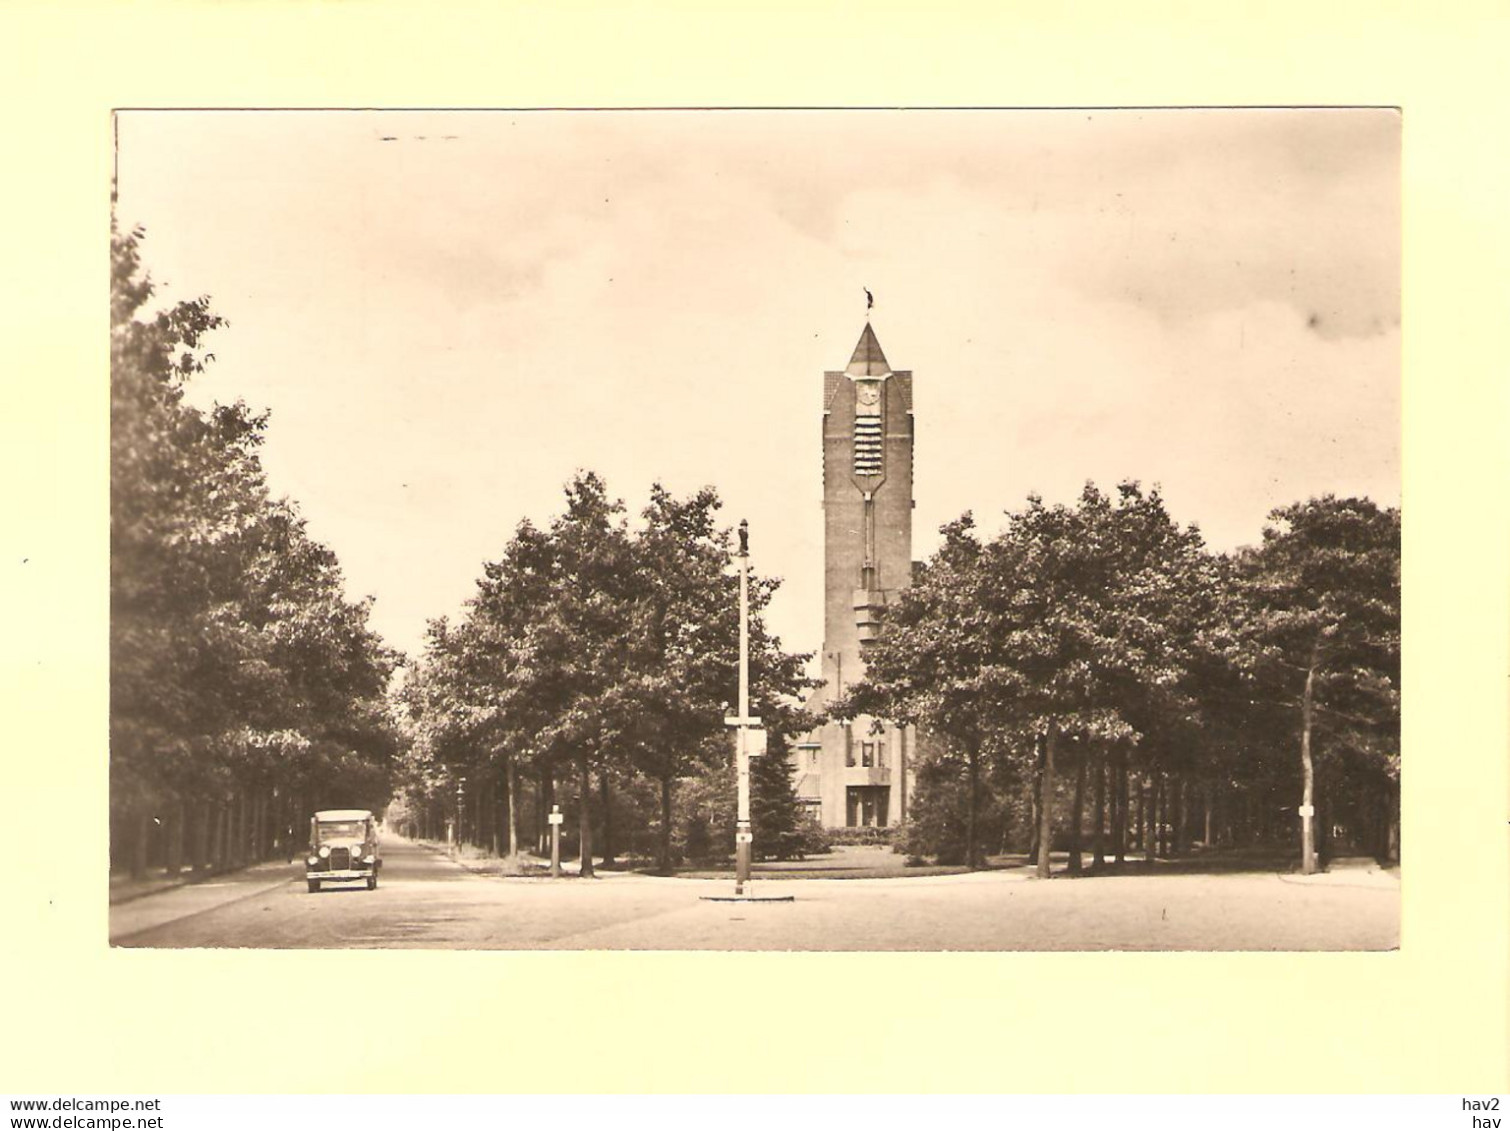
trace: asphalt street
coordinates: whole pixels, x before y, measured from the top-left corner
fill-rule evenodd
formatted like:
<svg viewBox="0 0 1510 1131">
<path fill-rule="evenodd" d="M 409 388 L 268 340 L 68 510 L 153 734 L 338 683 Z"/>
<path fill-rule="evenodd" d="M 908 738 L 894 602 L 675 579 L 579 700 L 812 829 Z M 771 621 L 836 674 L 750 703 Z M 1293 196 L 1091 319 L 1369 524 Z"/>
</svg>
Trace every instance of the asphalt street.
<svg viewBox="0 0 1510 1131">
<path fill-rule="evenodd" d="M 751 895 L 792 897 L 790 902 L 721 902 L 703 897 L 733 895 L 730 882 L 614 873 L 590 880 L 483 877 L 432 851 L 392 837 L 386 840 L 380 886 L 370 893 L 359 884 L 309 894 L 299 865 L 266 865 L 211 882 L 147 896 L 111 908 L 111 943 L 128 947 L 328 949 L 333 948 L 760 950 L 1384 950 L 1398 946 L 1400 901 L 1398 876 L 1379 872 L 1328 874 L 1305 878 L 1260 872 L 1217 875 L 1124 875 L 1038 881 L 1018 871 L 868 880 L 762 880 L 750 886 Z"/>
</svg>

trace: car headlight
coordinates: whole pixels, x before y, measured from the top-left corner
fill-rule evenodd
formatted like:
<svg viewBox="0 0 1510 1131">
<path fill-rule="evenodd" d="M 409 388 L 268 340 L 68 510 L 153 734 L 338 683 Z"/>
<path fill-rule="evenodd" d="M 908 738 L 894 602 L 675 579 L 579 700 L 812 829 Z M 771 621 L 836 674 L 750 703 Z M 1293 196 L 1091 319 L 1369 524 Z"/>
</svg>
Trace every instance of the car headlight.
<svg viewBox="0 0 1510 1131">
<path fill-rule="evenodd" d="M 319 856 L 312 855 L 307 858 L 307 863 L 309 866 L 313 866 L 317 865 L 319 861 Z"/>
<path fill-rule="evenodd" d="M 372 854 L 368 854 L 363 857 L 363 864 L 373 864 L 375 861 L 375 856 Z"/>
<path fill-rule="evenodd" d="M 318 851 L 318 856 L 323 859 L 329 857 L 331 849 L 326 845 L 321 845 Z"/>
</svg>

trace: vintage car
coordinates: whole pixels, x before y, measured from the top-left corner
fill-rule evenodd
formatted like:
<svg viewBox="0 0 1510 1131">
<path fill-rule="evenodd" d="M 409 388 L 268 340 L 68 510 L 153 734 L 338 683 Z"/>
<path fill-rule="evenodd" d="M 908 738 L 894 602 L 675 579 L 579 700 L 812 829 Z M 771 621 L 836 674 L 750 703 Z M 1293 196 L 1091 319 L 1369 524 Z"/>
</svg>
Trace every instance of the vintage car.
<svg viewBox="0 0 1510 1131">
<path fill-rule="evenodd" d="M 319 810 L 311 820 L 310 847 L 306 862 L 306 875 L 309 892 L 318 892 L 323 883 L 365 881 L 368 890 L 376 889 L 381 860 L 374 815 L 367 809 Z"/>
</svg>

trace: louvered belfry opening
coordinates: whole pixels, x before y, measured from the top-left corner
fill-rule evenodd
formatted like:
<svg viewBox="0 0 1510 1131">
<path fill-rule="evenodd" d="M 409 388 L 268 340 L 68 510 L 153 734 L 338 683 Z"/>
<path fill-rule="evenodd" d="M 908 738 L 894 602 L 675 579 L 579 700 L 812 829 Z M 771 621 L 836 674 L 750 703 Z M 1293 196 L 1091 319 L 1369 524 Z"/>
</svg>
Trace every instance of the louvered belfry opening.
<svg viewBox="0 0 1510 1131">
<path fill-rule="evenodd" d="M 883 469 L 883 417 L 877 412 L 872 415 L 856 415 L 854 430 L 854 473 L 861 476 L 879 476 Z"/>
</svg>

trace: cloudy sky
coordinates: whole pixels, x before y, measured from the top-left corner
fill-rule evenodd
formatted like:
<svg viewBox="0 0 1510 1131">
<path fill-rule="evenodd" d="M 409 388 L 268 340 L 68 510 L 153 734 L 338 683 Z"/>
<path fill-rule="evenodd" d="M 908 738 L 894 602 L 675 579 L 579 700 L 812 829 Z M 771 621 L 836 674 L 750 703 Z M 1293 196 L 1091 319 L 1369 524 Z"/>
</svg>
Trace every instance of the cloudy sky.
<svg viewBox="0 0 1510 1131">
<path fill-rule="evenodd" d="M 575 468 L 596 468 L 634 510 L 657 479 L 678 493 L 716 484 L 731 522 L 749 518 L 755 568 L 786 578 L 771 618 L 791 648 L 818 649 L 823 621 L 819 435 L 823 370 L 844 368 L 865 320 L 864 287 L 876 294 L 873 325 L 893 368 L 914 370 L 917 435 L 915 558 L 928 555 L 939 525 L 969 508 L 989 531 L 1031 491 L 1069 501 L 1086 481 L 1159 483 L 1177 520 L 1196 523 L 1221 550 L 1257 540 L 1270 508 L 1326 491 L 1399 504 L 1399 118 L 1391 111 L 859 112 L 393 113 L 124 113 L 119 120 L 119 218 L 148 229 L 143 253 L 167 300 L 206 292 L 231 325 L 212 344 L 218 360 L 192 393 L 198 403 L 239 398 L 273 413 L 264 459 L 275 490 L 299 500 L 314 534 L 339 554 L 353 595 L 376 595 L 375 625 L 394 646 L 417 652 L 427 618 L 455 613 L 521 518 L 550 519 Z"/>
</svg>

